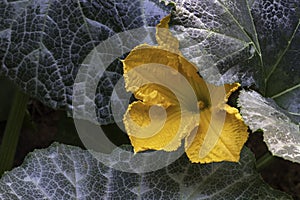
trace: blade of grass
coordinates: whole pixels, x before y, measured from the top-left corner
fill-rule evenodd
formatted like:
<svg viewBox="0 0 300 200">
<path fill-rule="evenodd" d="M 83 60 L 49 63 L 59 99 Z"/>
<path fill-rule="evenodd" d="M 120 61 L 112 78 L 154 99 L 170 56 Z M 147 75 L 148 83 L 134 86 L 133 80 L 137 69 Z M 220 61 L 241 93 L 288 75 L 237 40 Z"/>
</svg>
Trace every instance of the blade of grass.
<svg viewBox="0 0 300 200">
<path fill-rule="evenodd" d="M 258 159 L 256 163 L 256 167 L 258 171 L 261 171 L 272 163 L 275 159 L 275 157 L 269 152 L 266 153 Z"/>
<path fill-rule="evenodd" d="M 13 101 L 12 105 L 6 125 L 5 129 L 4 134 L 0 148 L 0 177 L 4 172 L 5 171 L 10 170 L 13 166 L 14 159 L 17 146 L 19 139 L 20 131 L 22 127 L 24 117 L 29 97 L 25 94 L 22 92 L 18 90 L 16 90 Z"/>
</svg>

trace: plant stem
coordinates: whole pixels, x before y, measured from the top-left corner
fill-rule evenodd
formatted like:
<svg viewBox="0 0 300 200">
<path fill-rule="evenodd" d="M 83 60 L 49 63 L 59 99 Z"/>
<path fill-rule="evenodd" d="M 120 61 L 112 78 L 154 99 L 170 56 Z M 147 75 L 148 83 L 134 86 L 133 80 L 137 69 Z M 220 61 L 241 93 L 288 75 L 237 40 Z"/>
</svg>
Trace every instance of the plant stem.
<svg viewBox="0 0 300 200">
<path fill-rule="evenodd" d="M 272 163 L 275 159 L 274 155 L 273 157 L 272 154 L 269 152 L 266 153 L 258 159 L 256 163 L 256 167 L 258 171 L 261 171 Z"/>
<path fill-rule="evenodd" d="M 20 131 L 22 127 L 24 115 L 27 108 L 28 99 L 29 99 L 28 95 L 27 95 L 22 92 L 18 90 L 16 90 L 13 101 L 12 105 L 6 125 L 5 129 L 4 134 L 0 148 L 0 177 L 4 172 L 5 171 L 10 170 L 13 166 L 13 165 L 15 154 L 19 139 Z"/>
</svg>

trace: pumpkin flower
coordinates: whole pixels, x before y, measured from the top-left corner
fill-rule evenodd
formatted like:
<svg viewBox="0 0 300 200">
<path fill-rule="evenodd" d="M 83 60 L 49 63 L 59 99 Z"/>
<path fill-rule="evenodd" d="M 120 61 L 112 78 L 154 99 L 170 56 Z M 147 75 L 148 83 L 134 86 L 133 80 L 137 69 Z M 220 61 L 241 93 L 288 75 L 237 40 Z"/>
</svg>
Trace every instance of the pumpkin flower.
<svg viewBox="0 0 300 200">
<path fill-rule="evenodd" d="M 130 104 L 124 116 L 123 120 L 127 133 L 134 148 L 135 153 L 147 150 L 154 150 L 175 151 L 184 143 L 185 151 L 191 162 L 200 163 L 204 163 L 226 161 L 231 161 L 238 162 L 241 150 L 248 137 L 247 128 L 242 119 L 237 109 L 226 104 L 231 93 L 238 89 L 239 84 L 226 84 L 222 86 L 216 86 L 205 82 L 199 75 L 195 66 L 183 57 L 179 49 L 179 42 L 171 33 L 168 28 L 170 16 L 166 16 L 157 26 L 156 39 L 159 46 L 152 46 L 145 44 L 140 45 L 133 49 L 123 62 L 125 83 L 126 90 L 132 92 L 137 100 Z M 185 89 L 181 87 L 183 83 L 178 74 L 180 74 L 190 86 L 193 90 L 196 102 Z M 137 69 L 141 66 L 148 66 L 148 73 L 142 73 Z M 163 84 L 159 84 L 160 81 L 170 82 L 170 86 L 175 85 L 172 90 Z M 167 73 L 162 66 L 167 66 L 174 71 L 171 73 Z M 193 108 L 192 104 L 197 104 Z M 151 80 L 145 83 L 145 80 Z M 152 80 L 156 78 L 156 82 Z"/>
</svg>

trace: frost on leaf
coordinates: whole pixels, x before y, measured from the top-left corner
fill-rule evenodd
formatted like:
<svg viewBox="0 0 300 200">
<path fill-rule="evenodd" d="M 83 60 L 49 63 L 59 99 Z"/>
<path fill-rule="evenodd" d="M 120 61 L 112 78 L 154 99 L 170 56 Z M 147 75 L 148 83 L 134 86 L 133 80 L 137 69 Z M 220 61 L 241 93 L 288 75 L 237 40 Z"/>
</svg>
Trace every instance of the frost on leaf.
<svg viewBox="0 0 300 200">
<path fill-rule="evenodd" d="M 183 199 L 235 199 L 239 198 L 248 199 L 257 199 L 258 197 L 268 199 L 292 199 L 284 193 L 273 189 L 262 181 L 260 176 L 255 170 L 255 159 L 251 151 L 245 148 L 241 154 L 241 159 L 239 163 L 226 162 L 203 165 L 199 165 L 191 164 L 189 160 L 184 156 L 179 159 L 170 165 L 160 170 L 146 173 L 133 173 L 136 168 L 129 158 L 134 154 L 127 148 L 127 153 L 118 149 L 112 152 L 108 160 L 112 162 L 105 165 L 94 157 L 89 151 L 75 147 L 55 143 L 48 148 L 41 150 L 36 150 L 27 157 L 22 165 L 4 174 L 0 180 L 0 199 L 31 199 L 35 200 L 46 199 L 77 199 L 81 200 L 86 199 L 168 199 L 172 200 Z M 117 163 L 133 170 L 133 172 L 129 173 L 116 170 L 112 167 Z M 99 154 L 98 157 L 107 157 L 107 154 Z"/>
<path fill-rule="evenodd" d="M 121 32 L 138 28 L 153 27 L 158 23 L 161 18 L 169 14 L 169 8 L 166 7 L 157 0 L 133 0 L 129 1 L 125 0 L 113 1 L 102 0 L 98 1 L 89 1 L 81 0 L 77 1 L 69 0 L 64 1 L 56 0 L 28 0 L 26 1 L 0 1 L 0 74 L 6 76 L 13 81 L 24 91 L 48 106 L 57 109 L 65 109 L 72 112 L 72 106 L 73 84 L 79 68 L 82 63 L 88 54 L 103 41 Z M 93 105 L 96 109 L 98 120 L 101 124 L 113 123 L 113 119 L 110 104 L 110 98 L 115 85 L 122 76 L 122 64 L 116 61 L 110 65 L 101 78 L 96 93 L 96 99 L 92 99 Z M 136 45 L 140 44 L 139 37 L 135 38 L 128 38 L 129 42 Z M 145 32 L 140 37 L 147 37 L 147 32 L 145 28 Z M 101 49 L 112 48 L 108 46 L 100 46 Z M 124 99 L 115 98 L 116 101 L 120 102 Z M 128 46 L 127 50 L 124 54 L 131 50 Z"/>
<path fill-rule="evenodd" d="M 260 94 L 254 91 L 242 91 L 239 98 L 239 106 L 241 106 L 241 113 L 246 124 L 254 131 L 261 129 L 264 133 L 264 140 L 270 150 L 274 155 L 283 157 L 285 159 L 296 162 L 300 163 L 300 126 L 296 124 L 276 105 L 272 99 L 267 99 L 263 98 Z"/>
</svg>

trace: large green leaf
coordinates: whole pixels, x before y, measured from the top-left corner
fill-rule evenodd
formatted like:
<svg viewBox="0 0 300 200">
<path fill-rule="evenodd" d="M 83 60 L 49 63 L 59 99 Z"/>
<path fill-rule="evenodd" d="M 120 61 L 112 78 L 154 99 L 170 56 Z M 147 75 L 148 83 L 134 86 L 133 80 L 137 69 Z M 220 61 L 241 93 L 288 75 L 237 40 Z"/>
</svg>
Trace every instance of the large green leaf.
<svg viewBox="0 0 300 200">
<path fill-rule="evenodd" d="M 72 110 L 72 97 L 74 80 L 81 64 L 89 53 L 102 41 L 118 33 L 142 27 L 155 26 L 161 18 L 167 15 L 169 9 L 162 4 L 159 4 L 158 0 L 122 0 L 118 1 L 112 0 L 104 0 L 90 1 L 80 0 L 76 1 L 70 0 L 65 1 L 55 0 L 25 0 L 23 1 L 0 1 L 0 58 L 1 62 L 0 73 L 8 77 L 18 84 L 23 90 L 44 103 L 49 106 L 56 109 L 60 108 Z M 96 96 L 97 113 L 100 123 L 105 124 L 113 122 L 110 106 L 110 96 L 116 83 L 122 75 L 122 67 L 121 63 L 116 61 L 106 71 L 100 81 Z M 147 36 L 147 29 L 139 38 L 128 37 L 127 42 L 133 47 L 139 44 L 139 39 Z M 102 46 L 98 48 L 112 48 Z M 131 50 L 129 46 L 127 52 Z"/>
<path fill-rule="evenodd" d="M 268 115 L 264 110 L 266 106 L 261 99 L 251 98 L 251 104 L 245 99 L 240 102 L 246 123 L 252 128 L 253 122 L 265 131 L 265 138 L 270 137 L 284 143 L 282 134 L 291 140 L 299 137 L 300 133 L 298 124 L 300 120 L 300 9 L 300 1 L 296 0 L 287 1 L 255 0 L 175 0 L 176 9 L 173 13 L 172 29 L 180 40 L 183 54 L 196 64 L 200 73 L 207 81 L 217 84 L 239 81 L 246 86 L 255 85 L 257 91 L 265 97 L 273 99 L 283 110 L 278 110 L 281 115 L 290 116 L 289 124 L 294 128 L 287 129 L 293 132 L 285 132 L 284 127 L 279 125 L 286 123 L 278 118 Z M 271 147 L 270 140 L 265 140 L 274 154 L 290 158 L 299 153 L 296 146 L 291 147 L 288 156 L 280 151 L 275 152 L 276 146 Z M 261 120 L 253 110 L 260 110 L 262 115 L 266 115 L 265 119 L 268 119 L 272 126 L 265 126 L 261 124 Z M 191 45 L 190 39 L 196 40 L 199 45 Z M 294 145 L 299 144 L 298 140 Z"/>
<path fill-rule="evenodd" d="M 19 167 L 3 175 L 0 181 L 0 199 L 171 199 L 285 199 L 291 199 L 290 197 L 279 191 L 274 190 L 264 183 L 259 175 L 255 170 L 254 157 L 250 151 L 245 148 L 242 152 L 240 163 L 235 163 L 225 162 L 202 165 L 198 164 L 191 164 L 187 157 L 183 156 L 178 160 L 166 167 L 157 171 L 145 173 L 131 173 L 118 171 L 103 164 L 96 159 L 89 151 L 83 150 L 77 147 L 68 146 L 55 143 L 49 148 L 42 150 L 36 150 L 28 156 L 23 164 Z M 112 154 L 110 158 L 114 164 L 119 160 L 128 168 L 134 169 L 134 167 L 128 158 L 132 156 L 132 152 L 122 153 L 116 149 Z M 98 154 L 98 158 L 107 156 Z"/>
</svg>

